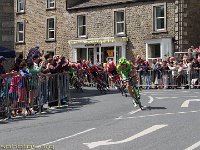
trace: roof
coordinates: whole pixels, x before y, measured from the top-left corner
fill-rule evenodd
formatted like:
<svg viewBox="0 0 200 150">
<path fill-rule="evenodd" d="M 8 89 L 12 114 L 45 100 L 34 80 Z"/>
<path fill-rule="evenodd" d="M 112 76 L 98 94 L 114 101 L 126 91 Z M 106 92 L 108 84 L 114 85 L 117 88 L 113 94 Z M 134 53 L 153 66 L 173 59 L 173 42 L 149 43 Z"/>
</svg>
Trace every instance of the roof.
<svg viewBox="0 0 200 150">
<path fill-rule="evenodd" d="M 83 8 L 96 7 L 105 6 L 117 4 L 122 4 L 136 2 L 143 2 L 152 1 L 150 0 L 89 0 L 86 2 L 80 3 L 72 7 L 68 8 L 69 10 L 72 9 L 78 9 Z"/>
</svg>

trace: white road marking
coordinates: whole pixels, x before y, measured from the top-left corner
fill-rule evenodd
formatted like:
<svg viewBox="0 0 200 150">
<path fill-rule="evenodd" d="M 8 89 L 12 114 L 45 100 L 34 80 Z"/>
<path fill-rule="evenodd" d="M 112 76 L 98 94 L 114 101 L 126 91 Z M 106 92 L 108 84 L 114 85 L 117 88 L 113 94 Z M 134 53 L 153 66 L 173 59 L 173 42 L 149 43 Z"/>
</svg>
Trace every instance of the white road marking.
<svg viewBox="0 0 200 150">
<path fill-rule="evenodd" d="M 193 150 L 200 146 L 200 141 L 187 148 L 184 150 Z"/>
<path fill-rule="evenodd" d="M 58 139 L 54 141 L 49 142 L 44 144 L 42 144 L 33 148 L 32 149 L 39 148 L 41 148 L 43 146 L 55 143 L 60 141 L 74 137 L 80 135 L 91 131 L 96 129 L 97 128 L 92 128 L 87 130 L 86 130 L 82 132 L 77 133 L 73 135 L 62 138 Z M 30 150 L 31 150 L 31 149 L 30 149 Z"/>
<path fill-rule="evenodd" d="M 134 114 L 140 111 L 141 111 L 141 109 L 137 109 L 139 110 L 129 112 L 128 114 Z"/>
<path fill-rule="evenodd" d="M 156 97 L 156 99 L 161 99 L 159 100 L 166 99 L 175 99 L 179 97 Z"/>
<path fill-rule="evenodd" d="M 183 107 L 188 107 L 190 102 L 193 101 L 200 101 L 200 99 L 192 99 L 184 101 L 182 105 L 180 106 Z"/>
<path fill-rule="evenodd" d="M 183 96 L 186 97 L 199 97 L 197 96 Z"/>
<path fill-rule="evenodd" d="M 100 141 L 88 143 L 82 143 L 85 145 L 89 147 L 89 149 L 92 149 L 100 146 L 113 145 L 126 143 L 134 140 L 141 137 L 156 131 L 157 130 L 158 130 L 167 126 L 169 125 L 163 124 L 160 125 L 155 125 L 147 129 L 146 129 L 139 133 L 130 137 L 120 141 L 112 142 L 112 139 L 111 139 Z"/>
<path fill-rule="evenodd" d="M 148 103 L 152 103 L 154 100 L 155 99 L 151 96 L 148 96 L 150 99 Z"/>
<path fill-rule="evenodd" d="M 121 116 L 114 119 L 119 120 L 124 116 Z"/>
<path fill-rule="evenodd" d="M 118 118 L 118 120 L 131 119 L 143 118 L 150 117 L 163 116 L 171 115 L 184 114 L 192 113 L 196 113 L 200 112 L 200 110 L 195 110 L 197 111 L 193 111 L 181 112 L 171 113 L 157 114 L 148 115 L 140 116 L 126 117 L 122 118 L 124 117 Z"/>
</svg>

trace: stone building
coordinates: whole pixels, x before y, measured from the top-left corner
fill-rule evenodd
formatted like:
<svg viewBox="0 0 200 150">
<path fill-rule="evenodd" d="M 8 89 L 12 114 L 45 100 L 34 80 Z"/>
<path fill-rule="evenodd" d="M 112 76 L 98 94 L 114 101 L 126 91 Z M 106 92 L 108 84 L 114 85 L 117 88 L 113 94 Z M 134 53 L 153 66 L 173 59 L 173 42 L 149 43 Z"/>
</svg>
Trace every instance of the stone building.
<svg viewBox="0 0 200 150">
<path fill-rule="evenodd" d="M 154 58 L 159 58 L 166 59 L 167 56 L 172 56 L 174 51 L 181 51 L 186 50 L 190 45 L 199 46 L 200 44 L 199 23 L 200 5 L 199 0 L 15 0 L 14 14 L 15 16 L 15 48 L 18 53 L 22 53 L 26 56 L 29 49 L 39 44 L 41 51 L 68 56 L 72 61 L 77 61 L 79 58 L 84 59 L 90 59 L 94 64 L 97 61 L 104 62 L 111 60 L 117 61 L 119 57 L 123 56 L 132 59 L 139 55 L 145 59 L 150 61 Z"/>
<path fill-rule="evenodd" d="M 5 47 L 10 49 L 14 49 L 14 1 L 12 0 L 1 0 L 0 5 L 0 46 Z"/>
<path fill-rule="evenodd" d="M 67 49 L 68 44 L 66 38 L 68 34 L 66 29 L 67 27 L 66 23 L 67 21 L 66 0 L 15 0 L 15 30 L 16 28 L 15 35 L 15 41 L 16 49 L 17 53 L 23 53 L 24 56 L 27 56 L 29 49 L 30 49 L 36 46 L 40 47 L 41 52 L 56 54 L 61 54 L 65 56 L 69 55 Z"/>
<path fill-rule="evenodd" d="M 69 13 L 67 30 L 71 33 L 69 43 L 72 50 L 72 54 L 75 62 L 78 58 L 87 59 L 91 59 L 94 63 L 98 60 L 102 62 L 106 62 L 110 59 L 117 61 L 119 57 L 123 56 L 132 59 L 138 55 L 149 61 L 150 61 L 154 58 L 160 58 L 165 59 L 169 56 L 173 55 L 174 51 L 185 51 L 190 45 L 199 46 L 200 44 L 199 28 L 200 0 L 130 0 L 85 0 L 85 2 L 79 0 L 70 0 L 74 2 L 67 5 L 68 14 Z"/>
</svg>

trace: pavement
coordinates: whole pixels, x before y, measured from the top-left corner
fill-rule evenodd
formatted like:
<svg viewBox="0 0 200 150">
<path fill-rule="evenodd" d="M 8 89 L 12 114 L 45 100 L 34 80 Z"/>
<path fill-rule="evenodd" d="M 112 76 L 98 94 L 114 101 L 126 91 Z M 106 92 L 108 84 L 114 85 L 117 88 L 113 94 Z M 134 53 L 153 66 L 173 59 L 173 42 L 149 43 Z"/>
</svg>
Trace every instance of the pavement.
<svg viewBox="0 0 200 150">
<path fill-rule="evenodd" d="M 200 118 L 200 91 L 195 89 L 153 90 L 145 90 L 141 91 L 141 103 L 146 106 L 146 110 L 142 110 L 133 107 L 131 97 L 122 96 L 113 89 L 107 92 L 107 94 L 102 94 L 94 88 L 84 88 L 84 93 L 72 91 L 73 102 L 66 106 L 59 108 L 50 109 L 41 115 L 31 116 L 24 118 L 16 118 L 7 122 L 0 122 L 0 149 L 44 149 L 67 150 L 87 150 L 91 149 L 98 150 L 174 150 L 196 150 L 200 149 Z"/>
</svg>

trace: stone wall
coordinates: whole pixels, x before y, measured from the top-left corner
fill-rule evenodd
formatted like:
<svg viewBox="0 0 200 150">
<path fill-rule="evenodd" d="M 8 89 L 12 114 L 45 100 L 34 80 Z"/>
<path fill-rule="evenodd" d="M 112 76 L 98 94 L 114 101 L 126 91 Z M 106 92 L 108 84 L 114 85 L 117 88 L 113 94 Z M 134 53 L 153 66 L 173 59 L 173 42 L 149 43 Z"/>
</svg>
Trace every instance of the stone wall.
<svg viewBox="0 0 200 150">
<path fill-rule="evenodd" d="M 16 51 L 18 52 L 22 52 L 26 56 L 28 52 L 29 49 L 38 45 L 40 46 L 41 51 L 52 51 L 56 54 L 64 55 L 65 56 L 69 55 L 67 50 L 69 50 L 68 45 L 66 38 L 68 35 L 67 31 L 66 33 L 67 24 L 66 0 L 56 0 L 56 8 L 51 10 L 47 10 L 47 5 L 46 0 L 26 0 L 25 13 L 21 14 L 17 14 L 16 11 L 16 6 L 15 9 L 15 15 L 16 19 L 15 26 L 17 21 L 24 20 L 25 24 L 25 43 L 21 44 L 16 44 Z M 56 17 L 56 41 L 51 42 L 47 42 L 46 39 L 46 26 L 47 18 L 49 17 Z M 16 5 L 16 0 L 15 2 L 15 7 Z"/>
<path fill-rule="evenodd" d="M 183 37 L 184 41 L 186 41 L 183 48 L 186 50 L 191 46 L 199 47 L 200 45 L 200 1 L 198 0 L 185 0 L 184 11 L 184 18 L 183 22 L 184 26 L 183 33 Z"/>
<path fill-rule="evenodd" d="M 131 3 L 127 4 L 110 6 L 100 7 L 88 8 L 90 9 L 73 10 L 69 11 L 68 22 L 67 29 L 70 34 L 69 39 L 75 39 L 77 35 L 77 30 L 76 25 L 77 15 L 82 15 L 82 14 L 86 15 L 87 24 L 87 38 L 111 37 L 114 37 L 114 11 L 117 10 L 121 10 L 121 9 L 125 10 L 126 24 L 126 35 L 129 39 L 127 47 L 127 58 L 130 59 L 134 58 L 138 54 L 145 58 L 145 52 L 146 46 L 144 42 L 145 39 L 157 38 L 168 37 L 174 37 L 175 32 L 174 29 L 175 26 L 174 21 L 174 13 L 175 5 L 173 0 L 168 0 L 167 3 L 167 32 L 161 33 L 153 33 L 153 13 L 152 6 L 155 1 L 151 2 L 139 3 Z M 155 3 L 162 3 L 166 1 L 160 0 Z"/>
<path fill-rule="evenodd" d="M 21 44 L 16 44 L 16 52 L 22 52 L 26 55 L 29 49 L 39 44 L 42 50 L 47 51 L 53 51 L 57 54 L 61 54 L 67 56 L 71 59 L 72 57 L 71 47 L 69 46 L 68 41 L 73 39 L 77 39 L 77 15 L 86 15 L 87 29 L 87 38 L 114 37 L 114 10 L 125 10 L 126 22 L 126 35 L 129 39 L 127 47 L 127 57 L 131 59 L 138 54 L 145 57 L 145 48 L 146 50 L 145 39 L 168 37 L 175 38 L 175 7 L 175 0 L 160 0 L 137 3 L 130 3 L 118 5 L 113 5 L 101 7 L 94 7 L 92 8 L 71 10 L 67 11 L 66 6 L 66 0 L 56 0 L 56 9 L 51 10 L 47 10 L 46 7 L 47 6 L 46 1 L 42 0 L 27 0 L 26 5 L 25 14 L 16 14 L 16 3 L 15 6 L 15 26 L 17 21 L 24 20 L 25 22 L 25 43 Z M 199 10 L 199 0 L 185 0 L 187 3 L 187 8 L 184 9 L 186 12 L 183 24 L 185 25 L 184 32 L 184 40 L 188 41 L 185 45 L 186 48 L 190 45 L 200 45 L 199 40 L 200 33 L 199 26 Z M 167 9 L 167 31 L 162 33 L 157 33 L 153 32 L 153 4 L 160 3 L 166 3 Z M 56 16 L 56 42 L 46 42 L 46 22 L 47 18 L 52 16 Z"/>
<path fill-rule="evenodd" d="M 6 47 L 12 49 L 14 49 L 14 1 L 12 0 L 1 0 L 0 5 L 0 46 Z"/>
</svg>

